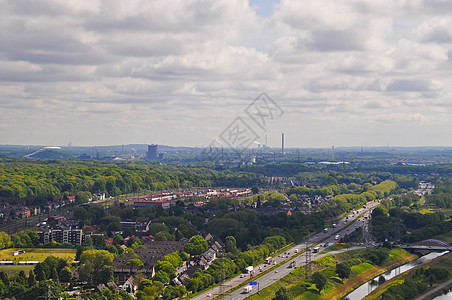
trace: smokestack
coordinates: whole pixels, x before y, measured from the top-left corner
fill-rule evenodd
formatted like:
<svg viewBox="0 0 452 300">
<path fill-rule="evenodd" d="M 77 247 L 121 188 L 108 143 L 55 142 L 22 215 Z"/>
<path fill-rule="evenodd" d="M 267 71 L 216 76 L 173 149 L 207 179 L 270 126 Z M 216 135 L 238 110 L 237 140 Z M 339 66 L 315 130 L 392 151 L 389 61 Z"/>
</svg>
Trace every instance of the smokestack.
<svg viewBox="0 0 452 300">
<path fill-rule="evenodd" d="M 283 156 L 285 154 L 284 149 L 284 133 L 282 133 L 282 152 L 281 152 Z"/>
</svg>

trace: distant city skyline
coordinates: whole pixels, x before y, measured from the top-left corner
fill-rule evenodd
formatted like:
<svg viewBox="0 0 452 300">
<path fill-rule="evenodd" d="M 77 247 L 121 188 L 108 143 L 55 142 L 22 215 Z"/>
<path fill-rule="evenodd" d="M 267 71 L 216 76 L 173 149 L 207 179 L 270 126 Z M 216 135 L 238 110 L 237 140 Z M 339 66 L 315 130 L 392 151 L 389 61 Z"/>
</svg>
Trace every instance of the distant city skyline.
<svg viewBox="0 0 452 300">
<path fill-rule="evenodd" d="M 304 1 L 240 0 L 203 1 L 197 0 L 151 1 L 140 0 L 42 1 L 0 0 L 0 71 L 0 144 L 64 146 L 87 146 L 123 144 L 162 144 L 174 146 L 207 147 L 213 144 L 254 146 L 258 144 L 279 148 L 283 131 L 285 148 L 308 148 L 396 146 L 452 146 L 452 81 L 452 2 L 437 0 L 400 1 L 308 0 Z M 277 117 L 260 124 L 259 117 L 247 114 L 247 109 L 263 91 L 281 110 Z M 246 138 L 230 140 L 232 130 L 246 128 L 250 134 Z"/>
</svg>

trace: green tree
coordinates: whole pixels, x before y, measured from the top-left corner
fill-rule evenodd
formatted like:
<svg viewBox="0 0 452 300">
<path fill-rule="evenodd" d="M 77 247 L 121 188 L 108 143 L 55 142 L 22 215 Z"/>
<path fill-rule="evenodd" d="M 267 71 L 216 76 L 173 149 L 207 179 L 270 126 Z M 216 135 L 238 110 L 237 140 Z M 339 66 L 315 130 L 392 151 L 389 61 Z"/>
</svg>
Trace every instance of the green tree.
<svg viewBox="0 0 452 300">
<path fill-rule="evenodd" d="M 47 277 L 46 273 L 50 271 L 48 271 L 48 267 L 46 264 L 42 263 L 38 263 L 35 267 L 34 270 L 35 275 L 36 273 L 36 278 L 38 282 L 44 281 L 48 278 Z"/>
<path fill-rule="evenodd" d="M 175 236 L 166 231 L 161 231 L 157 233 L 154 238 L 155 241 L 173 241 L 175 240 Z"/>
<path fill-rule="evenodd" d="M 169 283 L 170 280 L 169 275 L 162 270 L 159 270 L 155 275 L 153 279 L 156 281 L 160 282 L 164 284 Z"/>
<path fill-rule="evenodd" d="M 72 273 L 70 268 L 67 266 L 60 270 L 59 274 L 59 278 L 61 282 L 70 282 L 72 277 Z"/>
<path fill-rule="evenodd" d="M 39 285 L 35 285 L 34 287 L 27 291 L 23 298 L 24 299 L 43 299 L 56 300 L 60 299 L 61 295 L 61 285 L 57 282 L 49 280 L 39 282 Z"/>
<path fill-rule="evenodd" d="M 259 187 L 257 186 L 253 186 L 251 189 L 251 191 L 254 195 L 259 193 Z"/>
<path fill-rule="evenodd" d="M 37 282 L 35 276 L 35 274 L 32 269 L 29 271 L 29 275 L 27 281 L 28 281 L 28 285 L 29 287 L 33 287 Z"/>
<path fill-rule="evenodd" d="M 17 277 L 17 282 L 25 286 L 26 284 L 27 286 L 27 278 L 24 271 L 22 270 L 21 269 Z"/>
<path fill-rule="evenodd" d="M 142 266 L 145 264 L 139 259 L 130 259 L 130 261 L 129 259 L 125 265 L 130 266 Z"/>
<path fill-rule="evenodd" d="M 75 201 L 79 204 L 81 204 L 89 202 L 89 201 L 92 196 L 90 192 L 86 191 L 81 191 L 77 193 L 75 197 Z"/>
<path fill-rule="evenodd" d="M 89 215 L 85 208 L 81 207 L 79 207 L 74 210 L 74 218 L 80 221 L 84 221 L 89 219 Z"/>
<path fill-rule="evenodd" d="M 91 236 L 87 235 L 85 235 L 85 241 L 83 242 L 83 246 L 85 247 L 89 247 L 93 246 L 93 242 Z"/>
<path fill-rule="evenodd" d="M 96 241 L 96 246 L 103 249 L 107 246 L 105 237 L 104 235 L 100 235 L 100 237 L 99 235 Z"/>
<path fill-rule="evenodd" d="M 238 252 L 236 244 L 236 239 L 232 236 L 228 236 L 227 238 L 226 236 L 225 249 L 226 247 L 226 252 L 233 253 L 231 254 L 236 254 Z"/>
<path fill-rule="evenodd" d="M 108 282 L 113 281 L 114 269 L 112 265 L 104 265 L 99 272 L 98 277 L 98 282 L 106 284 Z"/>
<path fill-rule="evenodd" d="M 312 279 L 320 293 L 321 291 L 325 286 L 328 280 L 326 276 L 322 273 L 318 272 L 316 272 L 312 275 Z"/>
<path fill-rule="evenodd" d="M 30 238 L 32 242 L 32 244 L 36 246 L 39 245 L 39 235 L 34 231 L 32 231 L 28 233 L 28 235 Z"/>
<path fill-rule="evenodd" d="M 86 278 L 87 282 L 99 283 L 103 282 L 104 279 L 100 271 L 105 267 L 111 266 L 113 261 L 113 255 L 109 252 L 105 250 L 97 250 L 91 249 L 83 252 L 80 258 L 80 266 L 79 271 L 81 278 Z"/>
<path fill-rule="evenodd" d="M 205 252 L 208 248 L 208 244 L 203 237 L 199 235 L 194 235 L 185 246 L 184 251 L 191 255 L 199 255 Z"/>
<path fill-rule="evenodd" d="M 272 300 L 289 300 L 293 299 L 293 298 L 290 292 L 286 288 L 282 286 L 278 290 L 275 294 L 275 297 L 272 298 Z"/>
<path fill-rule="evenodd" d="M 344 280 L 344 279 L 349 277 L 351 273 L 351 269 L 350 265 L 346 262 L 344 262 L 336 264 L 336 272 L 341 279 Z"/>
<path fill-rule="evenodd" d="M 122 245 L 124 244 L 124 240 L 122 236 L 120 234 L 116 234 L 113 239 L 113 245 Z"/>
<path fill-rule="evenodd" d="M 157 272 L 162 271 L 168 274 L 169 278 L 172 279 L 176 276 L 175 269 L 175 268 L 170 262 L 163 260 L 160 261 L 159 260 L 155 266 L 156 273 Z"/>
</svg>

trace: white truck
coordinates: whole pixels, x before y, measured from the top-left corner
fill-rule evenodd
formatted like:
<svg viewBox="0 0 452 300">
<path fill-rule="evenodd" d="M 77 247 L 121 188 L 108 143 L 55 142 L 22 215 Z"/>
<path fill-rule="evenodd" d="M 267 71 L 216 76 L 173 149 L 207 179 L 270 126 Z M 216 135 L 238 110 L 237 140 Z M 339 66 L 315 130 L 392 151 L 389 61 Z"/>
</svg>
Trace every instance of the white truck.
<svg viewBox="0 0 452 300">
<path fill-rule="evenodd" d="M 243 288 L 243 293 L 247 294 L 251 292 L 252 290 L 252 286 L 250 285 L 246 286 Z"/>
<path fill-rule="evenodd" d="M 339 240 L 340 239 L 340 235 L 338 233 L 335 237 L 335 240 Z"/>
</svg>

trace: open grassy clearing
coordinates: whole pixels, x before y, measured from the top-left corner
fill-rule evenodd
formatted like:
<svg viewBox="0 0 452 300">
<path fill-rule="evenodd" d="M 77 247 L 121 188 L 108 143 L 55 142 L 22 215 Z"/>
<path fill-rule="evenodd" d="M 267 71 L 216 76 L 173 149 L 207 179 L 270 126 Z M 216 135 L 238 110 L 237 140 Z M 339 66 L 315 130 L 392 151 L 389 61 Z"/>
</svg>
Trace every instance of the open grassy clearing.
<svg viewBox="0 0 452 300">
<path fill-rule="evenodd" d="M 21 248 L 21 250 L 25 250 L 27 252 L 14 256 L 10 254 L 16 251 L 20 248 L 11 248 L 7 249 L 0 250 L 0 261 L 12 261 L 17 264 L 20 261 L 37 261 L 41 262 L 45 260 L 48 256 L 53 256 L 64 259 L 70 261 L 75 258 L 76 250 L 74 249 L 64 249 L 42 248 Z M 23 269 L 27 275 L 29 270 L 34 268 L 34 265 L 0 265 L 0 271 L 4 271 L 9 275 L 17 274 Z"/>
<path fill-rule="evenodd" d="M 3 261 L 3 260 L 16 262 L 29 260 L 32 261 L 37 261 L 41 262 L 45 260 L 49 256 L 54 256 L 60 258 L 67 259 L 65 260 L 75 259 L 76 249 L 66 249 L 44 248 L 10 248 L 6 249 L 0 250 L 0 260 Z M 20 249 L 25 251 L 25 253 L 14 256 L 10 254 Z"/>
<path fill-rule="evenodd" d="M 0 271 L 2 271 L 8 274 L 8 276 L 11 276 L 17 274 L 22 270 L 24 271 L 27 276 L 28 276 L 29 270 L 34 269 L 35 266 L 33 265 L 8 265 L 4 266 L 0 266 Z"/>
</svg>

